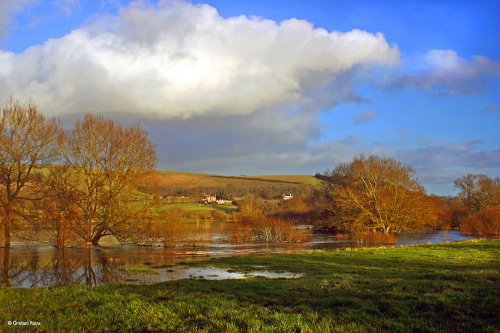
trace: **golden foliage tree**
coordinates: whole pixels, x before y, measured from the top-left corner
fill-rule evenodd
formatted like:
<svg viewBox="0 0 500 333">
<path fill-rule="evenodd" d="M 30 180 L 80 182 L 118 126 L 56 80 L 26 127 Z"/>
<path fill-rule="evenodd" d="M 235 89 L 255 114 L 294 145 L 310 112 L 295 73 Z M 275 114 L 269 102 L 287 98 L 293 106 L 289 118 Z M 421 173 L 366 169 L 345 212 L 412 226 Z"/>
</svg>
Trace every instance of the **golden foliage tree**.
<svg viewBox="0 0 500 333">
<path fill-rule="evenodd" d="M 426 225 L 430 225 L 435 219 L 435 208 L 432 201 L 426 195 L 423 188 L 415 177 L 412 168 L 394 159 L 360 155 L 356 157 L 349 163 L 341 164 L 331 171 L 326 173 L 322 178 L 330 183 L 329 187 L 332 192 L 333 204 L 331 210 L 335 212 L 334 217 L 334 223 L 338 228 L 353 232 L 363 232 L 369 230 L 379 230 L 385 233 L 416 229 Z"/>
<path fill-rule="evenodd" d="M 100 116 L 86 115 L 83 120 L 76 122 L 73 130 L 68 133 L 63 153 L 66 164 L 71 170 L 72 177 L 71 182 L 73 191 L 77 193 L 77 204 L 81 217 L 75 225 L 75 230 L 79 236 L 85 240 L 87 246 L 96 245 L 103 236 L 112 235 L 120 239 L 128 239 L 133 231 L 134 224 L 145 212 L 151 199 L 138 190 L 146 175 L 154 168 L 157 158 L 154 144 L 149 140 L 147 132 L 138 126 L 123 126 L 114 121 Z"/>
<path fill-rule="evenodd" d="M 0 110 L 0 217 L 3 230 L 3 247 L 10 247 L 11 239 L 11 229 L 13 218 L 16 218 L 16 207 L 20 206 L 22 202 L 33 198 L 33 175 L 36 169 L 42 168 L 42 164 L 51 162 L 57 157 L 62 136 L 59 124 L 54 120 L 47 120 L 36 105 L 31 102 L 22 103 L 11 98 Z"/>
</svg>

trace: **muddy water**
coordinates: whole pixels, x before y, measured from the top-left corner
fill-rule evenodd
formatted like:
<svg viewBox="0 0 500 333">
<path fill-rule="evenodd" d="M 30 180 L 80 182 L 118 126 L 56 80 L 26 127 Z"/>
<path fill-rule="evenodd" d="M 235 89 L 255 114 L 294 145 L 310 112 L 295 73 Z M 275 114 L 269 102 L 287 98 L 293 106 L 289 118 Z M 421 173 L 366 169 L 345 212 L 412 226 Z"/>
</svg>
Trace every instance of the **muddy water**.
<svg viewBox="0 0 500 333">
<path fill-rule="evenodd" d="M 99 285 L 114 283 L 151 283 L 188 278 L 222 279 L 229 278 L 249 278 L 260 276 L 271 278 L 293 278 L 297 276 L 279 275 L 284 272 L 268 272 L 263 268 L 256 268 L 254 272 L 246 274 L 221 270 L 217 268 L 190 268 L 179 264 L 184 262 L 206 260 L 216 257 L 278 253 L 288 253 L 312 250 L 332 250 L 340 248 L 358 246 L 356 242 L 350 239 L 343 239 L 330 234 L 312 233 L 312 241 L 306 243 L 270 245 L 260 244 L 230 244 L 226 242 L 229 226 L 222 224 L 209 226 L 208 222 L 192 235 L 198 238 L 196 242 L 181 243 L 170 248 L 141 247 L 130 245 L 102 246 L 91 249 L 75 248 L 57 249 L 46 247 L 0 249 L 0 285 L 15 287 L 42 287 L 74 284 Z M 397 245 L 403 245 L 471 239 L 476 237 L 455 231 L 434 231 L 426 233 L 398 234 Z"/>
</svg>

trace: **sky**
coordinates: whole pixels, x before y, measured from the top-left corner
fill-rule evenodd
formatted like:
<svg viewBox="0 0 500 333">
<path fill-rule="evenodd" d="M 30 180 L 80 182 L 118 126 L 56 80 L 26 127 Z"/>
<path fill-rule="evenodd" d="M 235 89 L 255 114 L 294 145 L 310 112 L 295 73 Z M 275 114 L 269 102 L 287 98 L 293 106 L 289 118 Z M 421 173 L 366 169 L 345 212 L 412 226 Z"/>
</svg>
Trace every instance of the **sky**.
<svg viewBox="0 0 500 333">
<path fill-rule="evenodd" d="M 0 5 L 0 101 L 12 96 L 21 100 L 31 98 L 48 117 L 59 117 L 67 124 L 87 113 L 102 114 L 125 123 L 139 123 L 148 130 L 158 149 L 160 169 L 233 175 L 252 174 L 311 174 L 324 171 L 359 154 L 373 154 L 395 158 L 413 166 L 418 177 L 430 194 L 454 195 L 453 180 L 467 173 L 483 173 L 493 177 L 500 175 L 500 1 L 430 1 L 292 0 L 214 1 L 26 0 L 1 0 Z"/>
</svg>

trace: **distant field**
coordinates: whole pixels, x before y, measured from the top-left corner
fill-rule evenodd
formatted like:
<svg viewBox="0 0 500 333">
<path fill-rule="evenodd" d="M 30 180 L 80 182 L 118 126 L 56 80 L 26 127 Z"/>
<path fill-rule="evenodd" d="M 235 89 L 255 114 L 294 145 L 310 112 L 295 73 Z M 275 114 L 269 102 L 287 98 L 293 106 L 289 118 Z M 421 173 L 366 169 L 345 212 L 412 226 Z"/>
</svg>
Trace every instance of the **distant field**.
<svg viewBox="0 0 500 333">
<path fill-rule="evenodd" d="M 246 187 L 251 186 L 276 185 L 314 185 L 318 184 L 318 179 L 311 175 L 250 175 L 252 176 L 245 175 L 231 176 L 208 174 L 159 170 L 160 180 L 160 185 L 180 187 L 190 188 L 199 187 L 224 187 L 229 185 Z M 49 173 L 50 166 L 43 166 L 35 171 L 46 175 Z"/>
<path fill-rule="evenodd" d="M 306 175 L 261 175 L 257 176 L 243 176 L 244 178 L 253 179 L 259 179 L 271 181 L 284 182 L 288 182 L 304 184 L 309 185 L 317 185 L 318 183 L 318 178 L 317 180 L 314 176 Z"/>
<path fill-rule="evenodd" d="M 215 187 L 238 186 L 248 187 L 253 186 L 278 185 L 298 186 L 303 185 L 314 185 L 318 183 L 317 179 L 312 176 L 304 175 L 278 175 L 248 176 L 244 175 L 240 176 L 227 176 L 170 171 L 159 171 L 160 176 L 160 185 L 165 186 L 170 186 L 190 188 L 197 187 Z"/>
<path fill-rule="evenodd" d="M 236 211 L 237 207 L 233 204 L 229 205 L 217 205 L 205 204 L 194 202 L 176 202 L 170 203 L 164 202 L 159 205 L 155 210 L 156 213 L 160 215 L 171 210 L 175 208 L 180 209 L 186 212 L 201 213 L 207 213 L 213 211 L 218 211 L 222 213 L 231 213 Z"/>
</svg>

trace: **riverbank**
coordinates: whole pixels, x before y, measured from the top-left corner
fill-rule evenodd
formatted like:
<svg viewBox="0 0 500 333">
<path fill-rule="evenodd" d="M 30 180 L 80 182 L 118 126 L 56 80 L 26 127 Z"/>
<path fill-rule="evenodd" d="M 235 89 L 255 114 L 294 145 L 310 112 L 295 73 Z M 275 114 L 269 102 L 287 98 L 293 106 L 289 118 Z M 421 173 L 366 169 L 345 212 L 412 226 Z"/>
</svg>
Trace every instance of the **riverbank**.
<svg viewBox="0 0 500 333">
<path fill-rule="evenodd" d="M 127 332 L 147 331 L 170 332 L 197 331 L 222 332 L 253 331 L 288 332 L 292 331 L 317 332 L 380 332 L 384 331 L 463 332 L 493 332 L 499 329 L 500 317 L 497 310 L 500 306 L 500 240 L 481 240 L 430 245 L 328 252 L 323 250 L 302 254 L 221 258 L 190 265 L 219 267 L 239 272 L 248 272 L 256 270 L 283 271 L 304 275 L 294 279 L 270 279 L 258 277 L 241 280 L 212 281 L 195 279 L 166 282 L 148 286 L 116 285 L 89 288 L 80 286 L 28 289 L 0 288 L 0 331 L 19 330 L 7 325 L 8 321 L 29 322 L 40 322 L 40 326 L 25 326 L 22 330 L 57 332 L 108 331 Z"/>
</svg>

